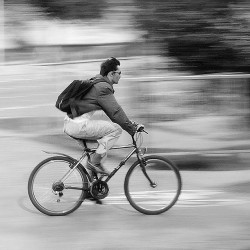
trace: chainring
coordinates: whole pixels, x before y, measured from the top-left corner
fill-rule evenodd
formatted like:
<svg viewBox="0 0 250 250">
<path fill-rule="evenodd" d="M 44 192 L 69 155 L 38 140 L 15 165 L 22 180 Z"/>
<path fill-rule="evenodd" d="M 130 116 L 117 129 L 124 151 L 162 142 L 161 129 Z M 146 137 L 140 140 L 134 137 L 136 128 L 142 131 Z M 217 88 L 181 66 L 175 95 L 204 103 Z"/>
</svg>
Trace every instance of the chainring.
<svg viewBox="0 0 250 250">
<path fill-rule="evenodd" d="M 109 188 L 106 182 L 99 180 L 97 180 L 93 182 L 90 188 L 90 192 L 93 197 L 97 199 L 103 199 L 107 196 L 109 192 Z"/>
</svg>

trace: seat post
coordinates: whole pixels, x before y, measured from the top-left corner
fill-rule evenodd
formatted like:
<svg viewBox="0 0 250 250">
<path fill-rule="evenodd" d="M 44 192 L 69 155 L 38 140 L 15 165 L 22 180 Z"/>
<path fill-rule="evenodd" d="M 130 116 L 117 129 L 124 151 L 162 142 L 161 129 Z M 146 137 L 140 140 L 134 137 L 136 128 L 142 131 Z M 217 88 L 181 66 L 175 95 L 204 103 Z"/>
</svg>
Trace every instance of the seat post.
<svg viewBox="0 0 250 250">
<path fill-rule="evenodd" d="M 87 140 L 82 139 L 84 147 L 87 149 L 88 149 L 88 147 L 86 141 Z"/>
<path fill-rule="evenodd" d="M 95 152 L 95 149 L 92 149 L 87 146 L 87 141 L 89 140 L 81 138 L 77 138 L 68 134 L 65 132 L 68 136 L 77 141 L 78 141 L 78 142 L 81 146 L 83 145 L 85 149 L 83 150 L 88 153 L 92 153 Z"/>
</svg>

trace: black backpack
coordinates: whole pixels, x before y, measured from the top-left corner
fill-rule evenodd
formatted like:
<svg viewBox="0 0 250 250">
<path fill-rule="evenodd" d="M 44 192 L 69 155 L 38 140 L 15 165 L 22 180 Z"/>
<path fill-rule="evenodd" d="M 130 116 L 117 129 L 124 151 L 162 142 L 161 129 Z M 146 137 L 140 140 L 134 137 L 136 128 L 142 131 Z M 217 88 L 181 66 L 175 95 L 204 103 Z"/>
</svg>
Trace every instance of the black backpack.
<svg viewBox="0 0 250 250">
<path fill-rule="evenodd" d="M 82 80 L 75 80 L 59 95 L 55 106 L 60 110 L 67 113 L 68 115 L 72 115 L 74 117 L 72 118 L 77 117 L 77 114 L 75 106 L 75 102 L 76 100 L 80 100 L 83 96 L 87 94 L 92 87 L 96 83 L 93 78 L 89 80 L 80 81 Z"/>
</svg>

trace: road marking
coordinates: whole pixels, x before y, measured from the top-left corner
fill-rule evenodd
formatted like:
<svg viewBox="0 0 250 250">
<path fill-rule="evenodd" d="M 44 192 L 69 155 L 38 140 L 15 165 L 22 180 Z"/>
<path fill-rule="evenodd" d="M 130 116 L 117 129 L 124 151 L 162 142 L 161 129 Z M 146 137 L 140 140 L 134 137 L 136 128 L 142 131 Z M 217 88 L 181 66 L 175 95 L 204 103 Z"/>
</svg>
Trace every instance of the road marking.
<svg viewBox="0 0 250 250">
<path fill-rule="evenodd" d="M 224 198 L 226 192 L 225 192 L 221 190 L 183 190 L 176 205 L 178 207 L 187 207 L 208 206 L 218 206 L 231 205 L 249 203 L 250 201 L 250 200 L 246 200 L 242 198 L 238 197 L 236 198 L 238 199 L 232 198 Z"/>
<path fill-rule="evenodd" d="M 15 86 L 11 88 L 4 88 L 9 90 L 11 90 L 9 89 L 13 90 L 25 88 L 37 88 L 46 86 L 50 86 L 54 88 L 56 86 L 54 85 L 50 85 L 52 84 L 43 83 L 45 84 L 30 85 Z"/>
<path fill-rule="evenodd" d="M 22 98 L 26 98 L 34 96 L 50 96 L 55 94 L 59 94 L 59 92 L 49 92 L 51 93 L 43 94 L 34 94 L 26 95 L 12 96 L 8 96 L 0 97 L 2 99 L 9 99 Z"/>
<path fill-rule="evenodd" d="M 0 83 L 6 83 L 16 81 L 33 81 L 40 80 L 49 79 L 54 78 L 52 77 L 54 76 L 50 77 L 46 75 L 46 76 L 41 75 L 40 77 L 39 75 L 33 78 L 16 78 L 4 80 L 1 80 Z"/>
<path fill-rule="evenodd" d="M 222 206 L 236 205 L 250 203 L 250 199 L 240 197 L 234 198 L 225 198 L 226 191 L 218 190 L 182 190 L 181 194 L 177 202 L 174 206 L 181 208 L 203 207 Z M 172 192 L 168 192 L 167 195 L 162 192 L 150 192 L 153 193 L 149 196 L 151 201 L 145 201 L 145 197 L 150 193 L 148 192 L 140 192 L 135 194 L 138 200 L 141 199 L 140 203 L 154 204 L 157 206 L 161 206 L 162 204 L 161 200 L 164 198 L 168 198 L 171 193 Z M 104 203 L 107 205 L 130 205 L 126 198 L 126 196 L 122 193 L 116 194 L 118 195 L 109 196 L 104 199 Z M 87 202 L 86 204 L 90 205 L 91 203 Z"/>
<path fill-rule="evenodd" d="M 12 110 L 25 109 L 29 109 L 43 107 L 52 106 L 56 105 L 53 103 L 49 103 L 51 104 L 41 104 L 26 106 L 20 106 L 12 107 L 0 108 L 0 111 L 8 110 Z"/>
<path fill-rule="evenodd" d="M 210 157 L 212 155 L 220 157 L 227 156 L 231 156 L 232 154 L 239 153 L 250 153 L 250 150 L 248 149 L 225 149 L 227 150 L 223 150 L 213 151 L 214 150 L 209 151 L 205 150 L 207 151 L 188 151 L 170 152 L 158 152 L 157 155 L 161 155 L 166 156 L 166 155 L 171 156 L 176 156 L 193 155 L 198 155 L 206 157 Z"/>
</svg>

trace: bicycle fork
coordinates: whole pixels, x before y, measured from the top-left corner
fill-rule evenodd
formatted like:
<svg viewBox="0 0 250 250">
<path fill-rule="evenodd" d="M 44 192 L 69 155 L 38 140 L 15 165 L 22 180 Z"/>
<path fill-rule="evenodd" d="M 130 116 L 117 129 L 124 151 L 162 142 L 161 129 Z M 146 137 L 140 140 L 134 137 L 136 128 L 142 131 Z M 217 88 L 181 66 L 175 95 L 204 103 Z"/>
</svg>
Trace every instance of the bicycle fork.
<svg viewBox="0 0 250 250">
<path fill-rule="evenodd" d="M 158 185 L 157 184 L 151 180 L 151 179 L 147 173 L 146 170 L 146 165 L 147 165 L 146 161 L 143 157 L 143 155 L 140 150 L 141 149 L 138 149 L 137 154 L 138 159 L 140 164 L 141 169 L 143 173 L 149 182 L 151 187 L 154 188 Z"/>
<path fill-rule="evenodd" d="M 141 168 L 143 173 L 148 180 L 150 184 L 151 187 L 154 188 L 158 185 L 157 184 L 151 180 L 151 179 L 147 173 L 146 170 L 144 163 L 140 163 Z"/>
</svg>

